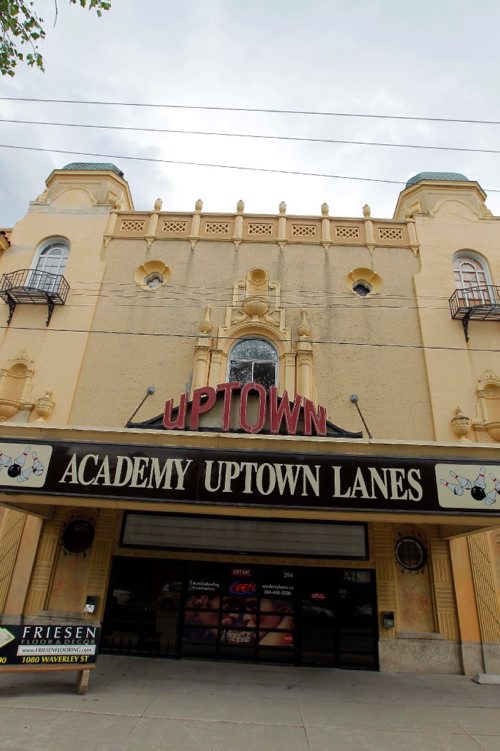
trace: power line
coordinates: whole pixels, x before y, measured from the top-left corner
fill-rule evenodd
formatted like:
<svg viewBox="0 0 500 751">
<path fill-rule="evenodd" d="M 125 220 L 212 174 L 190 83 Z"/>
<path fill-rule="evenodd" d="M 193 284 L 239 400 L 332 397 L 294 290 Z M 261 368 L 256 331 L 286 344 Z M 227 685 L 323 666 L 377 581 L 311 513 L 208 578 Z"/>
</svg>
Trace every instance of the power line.
<svg viewBox="0 0 500 751">
<path fill-rule="evenodd" d="M 395 120 L 410 121 L 489 125 L 500 125 L 500 121 L 489 120 L 418 116 L 338 112 L 330 111 L 295 110 L 275 108 L 259 108 L 177 104 L 165 103 L 148 103 L 84 100 L 26 97 L 9 97 L 3 96 L 0 100 L 9 101 L 84 105 L 171 109 L 255 113 L 334 117 Z"/>
<path fill-rule="evenodd" d="M 150 157 L 143 157 L 67 150 L 59 149 L 38 147 L 4 144 L 0 144 L 0 148 L 6 148 L 18 150 L 63 154 L 75 156 L 89 156 L 110 159 L 117 159 L 157 163 L 174 164 L 178 165 L 204 167 L 227 169 L 279 174 L 318 177 L 334 179 L 405 185 L 405 181 L 364 177 L 335 175 L 335 174 L 309 172 L 292 170 L 288 170 L 231 165 L 214 163 L 205 163 L 176 160 L 172 160 Z M 488 192 L 500 192 L 500 190 L 491 190 Z"/>
<path fill-rule="evenodd" d="M 0 144 L 0 148 L 70 155 L 75 156 L 88 156 L 109 159 L 119 159 L 124 160 L 190 166 L 257 172 L 261 173 L 282 174 L 299 176 L 318 177 L 332 179 L 401 185 L 407 185 L 404 181 L 389 179 L 339 175 L 328 173 L 321 173 L 305 171 L 255 167 L 214 163 L 205 163 L 180 160 L 173 160 L 151 157 L 145 157 L 78 151 L 6 144 Z M 500 189 L 484 188 L 489 193 L 500 193 Z"/>
<path fill-rule="evenodd" d="M 300 301 L 284 301 L 287 310 L 300 310 L 305 307 L 307 311 L 318 310 L 335 310 L 339 312 L 346 309 L 351 312 L 360 308 L 366 308 L 374 312 L 381 310 L 391 310 L 403 312 L 410 310 L 449 310 L 448 305 L 424 306 L 405 306 L 361 303 L 333 303 L 304 303 Z M 179 309 L 179 303 L 185 303 L 182 308 L 190 308 L 201 311 L 205 300 L 193 299 L 187 299 L 181 296 L 168 299 L 166 304 L 152 300 L 148 302 L 138 302 L 134 304 L 129 304 L 125 302 L 116 302 L 114 297 L 108 295 L 108 300 L 115 303 L 111 306 L 115 308 L 152 309 Z M 230 305 L 230 301 L 225 302 L 224 300 L 216 301 L 211 300 L 211 309 L 225 309 Z M 89 307 L 95 304 L 91 302 L 85 303 L 80 302 L 76 303 L 68 303 L 65 308 L 78 307 Z M 85 296 L 95 298 L 98 294 Z"/>
<path fill-rule="evenodd" d="M 0 325 L 0 330 L 9 330 L 54 333 L 72 333 L 106 335 L 165 338 L 199 339 L 200 333 L 193 334 L 165 332 L 137 332 L 97 329 L 52 328 L 40 327 L 29 327 Z M 380 349 L 388 348 L 395 349 L 403 349 L 458 352 L 467 352 L 496 353 L 498 349 L 488 349 L 469 347 L 456 347 L 433 345 L 420 345 L 396 343 L 384 343 L 356 342 L 341 340 L 313 339 L 308 340 L 313 344 L 324 345 L 334 345 L 375 348 Z M 217 336 L 218 340 L 234 340 L 234 337 Z M 286 343 L 292 343 L 292 339 L 286 339 Z"/>
<path fill-rule="evenodd" d="M 447 151 L 499 155 L 500 150 L 496 149 L 461 147 L 413 144 L 404 144 L 355 140 L 291 136 L 284 136 L 264 134 L 192 130 L 164 128 L 126 126 L 45 121 L 39 121 L 16 119 L 0 119 L 0 123 L 31 125 L 57 127 L 136 132 L 202 136 L 208 136 L 298 142 L 379 147 Z"/>
</svg>

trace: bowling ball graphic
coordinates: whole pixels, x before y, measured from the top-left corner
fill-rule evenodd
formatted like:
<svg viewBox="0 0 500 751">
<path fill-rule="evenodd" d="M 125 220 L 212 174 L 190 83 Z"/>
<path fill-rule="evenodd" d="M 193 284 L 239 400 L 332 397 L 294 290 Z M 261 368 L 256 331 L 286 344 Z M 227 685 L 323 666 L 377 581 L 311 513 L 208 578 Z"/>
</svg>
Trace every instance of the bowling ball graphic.
<svg viewBox="0 0 500 751">
<path fill-rule="evenodd" d="M 484 489 L 478 486 L 473 486 L 470 492 L 473 498 L 478 501 L 484 500 L 486 494 Z"/>
<path fill-rule="evenodd" d="M 20 475 L 20 474 L 22 470 L 21 466 L 15 463 L 9 467 L 7 472 L 8 476 L 14 478 Z"/>
</svg>

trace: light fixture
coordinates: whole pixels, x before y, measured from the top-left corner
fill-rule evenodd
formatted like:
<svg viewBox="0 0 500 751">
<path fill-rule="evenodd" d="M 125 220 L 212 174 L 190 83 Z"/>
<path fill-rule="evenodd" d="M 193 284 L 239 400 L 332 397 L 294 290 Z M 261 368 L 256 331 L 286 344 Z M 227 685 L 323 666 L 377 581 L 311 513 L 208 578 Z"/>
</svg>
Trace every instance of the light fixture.
<svg viewBox="0 0 500 751">
<path fill-rule="evenodd" d="M 382 617 L 383 627 L 386 629 L 393 629 L 395 625 L 395 615 L 393 611 L 386 611 L 382 613 Z"/>
</svg>

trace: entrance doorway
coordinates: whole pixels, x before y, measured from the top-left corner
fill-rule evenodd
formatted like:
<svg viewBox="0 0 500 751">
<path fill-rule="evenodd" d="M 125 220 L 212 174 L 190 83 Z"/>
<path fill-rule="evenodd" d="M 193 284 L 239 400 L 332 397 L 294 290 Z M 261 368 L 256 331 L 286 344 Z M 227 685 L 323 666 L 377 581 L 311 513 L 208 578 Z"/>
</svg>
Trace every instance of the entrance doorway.
<svg viewBox="0 0 500 751">
<path fill-rule="evenodd" d="M 163 657 L 196 657 L 368 669 L 378 669 L 375 573 L 367 569 L 334 569 L 203 562 L 115 557 L 113 565 L 102 633 L 102 652 Z"/>
</svg>

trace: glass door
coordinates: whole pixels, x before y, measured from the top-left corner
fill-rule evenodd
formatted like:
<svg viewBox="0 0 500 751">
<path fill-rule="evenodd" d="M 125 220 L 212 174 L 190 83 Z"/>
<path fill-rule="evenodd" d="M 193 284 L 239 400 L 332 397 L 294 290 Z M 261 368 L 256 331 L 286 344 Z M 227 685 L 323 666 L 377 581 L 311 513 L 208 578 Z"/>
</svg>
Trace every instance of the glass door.
<svg viewBox="0 0 500 751">
<path fill-rule="evenodd" d="M 301 592 L 301 626 L 300 630 L 301 664 L 332 666 L 336 666 L 336 642 L 337 610 L 334 598 L 334 571 L 321 572 L 316 569 L 303 570 Z"/>
<path fill-rule="evenodd" d="M 150 656 L 177 656 L 177 637 L 178 621 L 181 604 L 183 573 L 183 564 L 160 559 L 140 559 L 125 557 L 116 557 L 113 562 L 102 631 L 101 651 L 105 652 Z"/>
<path fill-rule="evenodd" d="M 378 669 L 378 638 L 376 614 L 376 595 L 373 571 L 365 570 L 341 569 L 320 570 L 316 569 L 301 569 L 301 601 L 299 639 L 300 637 L 300 663 L 307 665 L 316 665 L 345 668 Z"/>
<path fill-rule="evenodd" d="M 338 666 L 343 668 L 378 669 L 377 647 L 378 639 L 376 609 L 376 597 L 374 581 L 374 572 L 367 570 L 338 570 L 336 578 L 336 593 L 338 618 L 337 627 L 337 640 Z"/>
</svg>

